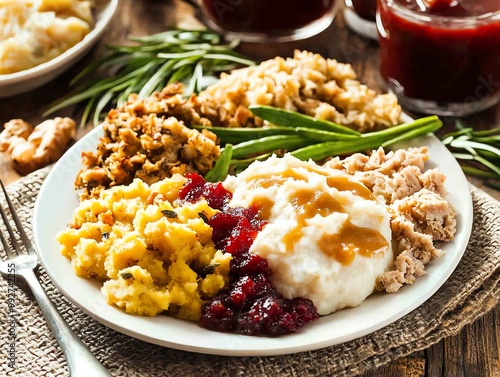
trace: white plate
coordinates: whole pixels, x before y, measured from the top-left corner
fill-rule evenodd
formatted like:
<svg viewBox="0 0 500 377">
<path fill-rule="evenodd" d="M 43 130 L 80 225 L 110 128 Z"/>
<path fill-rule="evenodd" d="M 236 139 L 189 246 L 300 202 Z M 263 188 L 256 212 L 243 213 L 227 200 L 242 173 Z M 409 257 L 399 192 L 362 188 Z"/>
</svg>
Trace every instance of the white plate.
<svg viewBox="0 0 500 377">
<path fill-rule="evenodd" d="M 145 341 L 177 349 L 211 354 L 241 356 L 275 355 L 312 350 L 348 341 L 366 335 L 395 321 L 419 306 L 438 290 L 456 268 L 467 245 L 472 225 L 472 203 L 468 183 L 457 162 L 443 145 L 433 136 L 416 139 L 410 145 L 428 145 L 430 160 L 427 167 L 438 167 L 447 174 L 446 188 L 450 191 L 448 198 L 458 211 L 458 227 L 455 241 L 443 245 L 446 254 L 427 265 L 427 275 L 417 280 L 414 285 L 405 287 L 395 294 L 374 294 L 356 308 L 346 309 L 320 319 L 307 325 L 297 333 L 276 338 L 254 337 L 214 332 L 200 328 L 198 324 L 163 316 L 153 318 L 130 315 L 106 303 L 99 289 L 100 283 L 77 277 L 73 272 L 70 262 L 59 253 L 59 245 L 55 239 L 56 234 L 65 228 L 79 202 L 73 184 L 76 173 L 80 168 L 81 152 L 95 149 L 102 130 L 98 127 L 73 146 L 59 161 L 45 180 L 36 202 L 33 221 L 35 241 L 44 267 L 59 290 L 91 317 L 116 330 Z"/>
<path fill-rule="evenodd" d="M 98 40 L 111 20 L 118 6 L 118 0 L 100 0 L 96 2 L 95 19 L 95 27 L 77 44 L 60 55 L 49 61 L 29 69 L 10 74 L 4 74 L 0 75 L 0 98 L 4 98 L 27 92 L 37 88 L 47 83 L 65 71 L 80 59 Z"/>
</svg>

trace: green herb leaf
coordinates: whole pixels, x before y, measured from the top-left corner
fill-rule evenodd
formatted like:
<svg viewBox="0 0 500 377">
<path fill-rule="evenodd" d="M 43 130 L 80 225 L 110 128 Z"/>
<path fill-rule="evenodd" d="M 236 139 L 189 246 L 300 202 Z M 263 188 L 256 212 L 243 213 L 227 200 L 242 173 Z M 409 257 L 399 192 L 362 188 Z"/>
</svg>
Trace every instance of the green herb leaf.
<svg viewBox="0 0 500 377">
<path fill-rule="evenodd" d="M 203 268 L 198 274 L 199 275 L 202 277 L 206 277 L 207 275 L 212 274 L 215 272 L 216 268 L 220 266 L 220 264 L 216 263 L 214 264 L 208 265 Z"/>
<path fill-rule="evenodd" d="M 489 186 L 496 187 L 500 184 L 500 129 L 496 128 L 490 130 L 476 131 L 472 128 L 468 127 L 461 121 L 457 121 L 455 124 L 457 131 L 446 134 L 441 138 L 442 142 L 452 153 L 455 158 L 459 161 L 464 172 L 467 174 L 479 177 L 485 180 L 485 184 Z"/>
<path fill-rule="evenodd" d="M 209 220 L 207 216 L 204 212 L 199 212 L 198 214 L 206 224 L 209 224 Z"/>
<path fill-rule="evenodd" d="M 169 83 L 191 79 L 186 95 L 200 91 L 203 76 L 216 76 L 218 72 L 256 63 L 243 57 L 234 51 L 238 44 L 238 40 L 228 43 L 223 42 L 222 37 L 214 32 L 203 30 L 190 30 L 176 29 L 144 37 L 129 38 L 135 45 L 108 46 L 109 55 L 85 68 L 70 84 L 70 93 L 50 105 L 42 116 L 47 116 L 67 107 L 84 103 L 83 126 L 88 119 L 92 119 L 95 127 L 108 107 L 123 104 L 131 93 L 137 93 L 139 97 L 144 98 L 161 89 Z"/>
<path fill-rule="evenodd" d="M 171 210 L 162 210 L 161 213 L 168 218 L 170 218 L 174 219 L 178 217 L 177 213 L 175 211 Z"/>
</svg>

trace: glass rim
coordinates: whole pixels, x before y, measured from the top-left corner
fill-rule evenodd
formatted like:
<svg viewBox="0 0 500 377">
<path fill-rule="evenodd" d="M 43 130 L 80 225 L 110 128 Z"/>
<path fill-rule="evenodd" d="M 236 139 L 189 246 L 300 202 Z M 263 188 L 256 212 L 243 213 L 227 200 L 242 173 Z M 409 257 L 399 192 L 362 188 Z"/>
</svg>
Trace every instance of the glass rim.
<svg viewBox="0 0 500 377">
<path fill-rule="evenodd" d="M 489 12 L 474 16 L 463 17 L 441 16 L 443 15 L 426 14 L 420 13 L 409 9 L 401 4 L 397 3 L 393 0 L 379 0 L 387 6 L 404 16 L 426 23 L 433 22 L 438 22 L 449 25 L 473 25 L 481 23 L 500 21 L 500 10 Z"/>
</svg>

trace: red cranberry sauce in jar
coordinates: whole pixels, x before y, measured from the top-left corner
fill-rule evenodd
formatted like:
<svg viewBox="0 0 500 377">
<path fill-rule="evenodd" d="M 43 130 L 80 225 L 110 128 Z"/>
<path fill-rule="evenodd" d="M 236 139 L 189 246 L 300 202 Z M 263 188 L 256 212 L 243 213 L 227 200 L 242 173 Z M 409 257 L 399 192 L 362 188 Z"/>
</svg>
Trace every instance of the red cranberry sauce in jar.
<svg viewBox="0 0 500 377">
<path fill-rule="evenodd" d="M 356 14 L 365 19 L 371 21 L 375 21 L 376 11 L 377 0 L 350 0 L 352 1 L 352 5 L 356 13 Z"/>
<path fill-rule="evenodd" d="M 230 266 L 230 287 L 203 305 L 200 321 L 201 326 L 215 331 L 232 332 L 248 335 L 259 335 L 276 336 L 296 331 L 309 322 L 316 320 L 319 316 L 311 300 L 300 297 L 288 299 L 281 295 L 273 286 L 270 279 L 272 273 L 267 260 L 255 254 L 251 254 L 249 250 L 259 231 L 266 225 L 266 221 L 260 218 L 259 209 L 254 206 L 247 208 L 227 206 L 233 195 L 220 184 L 207 182 L 199 175 L 192 173 L 186 175 L 188 181 L 179 193 L 179 199 L 194 202 L 203 197 L 211 207 L 222 211 L 209 218 L 204 219 L 213 229 L 212 238 L 216 247 L 232 255 Z"/>
<path fill-rule="evenodd" d="M 378 25 L 380 35 L 381 71 L 382 77 L 406 97 L 448 103 L 462 103 L 478 101 L 500 93 L 500 17 L 486 14 L 500 11 L 500 0 L 437 0 L 435 6 L 431 8 L 422 7 L 423 0 L 379 0 L 380 19 Z M 413 12 L 413 16 L 390 7 L 402 8 Z M 422 16 L 432 16 L 427 20 L 421 20 Z M 470 17 L 484 18 L 482 22 L 478 20 Z M 470 26 L 464 23 L 470 19 Z"/>
<path fill-rule="evenodd" d="M 217 25 L 223 29 L 239 32 L 264 32 L 293 30 L 301 28 L 321 18 L 330 12 L 336 0 L 220 0 L 203 0 L 203 6 L 210 17 Z"/>
</svg>

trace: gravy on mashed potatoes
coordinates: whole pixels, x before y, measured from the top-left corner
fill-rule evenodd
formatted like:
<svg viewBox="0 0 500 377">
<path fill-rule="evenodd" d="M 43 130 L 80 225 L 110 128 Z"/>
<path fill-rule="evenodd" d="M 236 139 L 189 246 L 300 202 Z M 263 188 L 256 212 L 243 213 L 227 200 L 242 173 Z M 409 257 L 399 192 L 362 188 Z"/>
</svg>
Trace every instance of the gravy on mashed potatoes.
<svg viewBox="0 0 500 377">
<path fill-rule="evenodd" d="M 92 12 L 93 1 L 81 0 L 0 0 L 0 74 L 10 74 L 31 68 L 53 59 L 78 43 L 89 33 L 94 23 Z"/>
<path fill-rule="evenodd" d="M 387 271 L 393 264 L 391 241 L 390 215 L 385 204 L 378 201 L 364 185 L 342 171 L 318 165 L 312 161 L 304 162 L 288 154 L 281 158 L 273 157 L 261 162 L 255 162 L 237 176 L 229 176 L 223 185 L 234 194 L 229 206 L 247 206 L 254 205 L 260 208 L 261 216 L 268 221 L 251 246 L 250 251 L 266 258 L 272 271 L 271 281 L 278 291 L 288 298 L 299 296 L 311 299 L 320 315 L 327 315 L 343 308 L 357 306 L 374 291 L 377 277 Z"/>
</svg>

